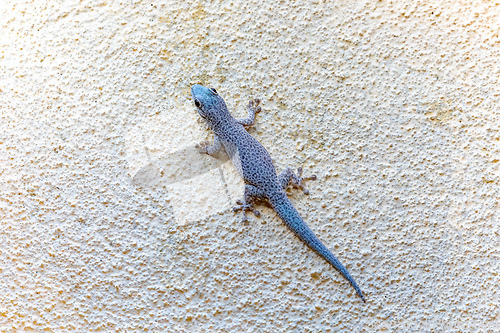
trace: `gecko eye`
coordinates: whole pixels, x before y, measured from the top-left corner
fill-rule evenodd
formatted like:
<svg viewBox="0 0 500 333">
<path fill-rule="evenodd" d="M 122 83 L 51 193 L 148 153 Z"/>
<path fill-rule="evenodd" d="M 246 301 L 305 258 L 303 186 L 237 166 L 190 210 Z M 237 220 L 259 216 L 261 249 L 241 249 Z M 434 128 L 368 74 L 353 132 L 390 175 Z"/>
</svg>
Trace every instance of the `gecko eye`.
<svg viewBox="0 0 500 333">
<path fill-rule="evenodd" d="M 197 100 L 194 101 L 196 107 L 200 108 L 201 107 L 201 103 Z"/>
<path fill-rule="evenodd" d="M 217 94 L 217 93 L 216 89 L 212 88 L 210 88 L 213 92 Z"/>
</svg>

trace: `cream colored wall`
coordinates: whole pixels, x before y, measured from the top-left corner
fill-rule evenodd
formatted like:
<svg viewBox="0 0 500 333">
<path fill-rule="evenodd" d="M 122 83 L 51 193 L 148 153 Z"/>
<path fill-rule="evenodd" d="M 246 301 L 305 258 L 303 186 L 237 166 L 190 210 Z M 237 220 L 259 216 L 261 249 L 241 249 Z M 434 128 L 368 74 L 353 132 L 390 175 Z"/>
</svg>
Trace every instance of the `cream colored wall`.
<svg viewBox="0 0 500 333">
<path fill-rule="evenodd" d="M 37 331 L 180 332 L 500 332 L 499 189 L 500 3 L 493 1 L 253 1 L 6 1 L 0 5 L 0 331 L 5 332 Z M 319 180 L 309 183 L 310 197 L 294 191 L 290 196 L 308 224 L 348 268 L 369 298 L 363 305 L 347 282 L 329 265 L 295 238 L 269 208 L 261 205 L 262 217 L 243 225 L 230 207 L 242 195 L 242 183 L 230 162 L 199 155 L 193 145 L 211 136 L 199 119 L 189 98 L 190 84 L 200 83 L 217 88 L 235 116 L 243 117 L 248 100 L 260 96 L 264 109 L 251 133 L 267 147 L 278 169 L 303 166 L 308 174 L 317 173 Z"/>
</svg>

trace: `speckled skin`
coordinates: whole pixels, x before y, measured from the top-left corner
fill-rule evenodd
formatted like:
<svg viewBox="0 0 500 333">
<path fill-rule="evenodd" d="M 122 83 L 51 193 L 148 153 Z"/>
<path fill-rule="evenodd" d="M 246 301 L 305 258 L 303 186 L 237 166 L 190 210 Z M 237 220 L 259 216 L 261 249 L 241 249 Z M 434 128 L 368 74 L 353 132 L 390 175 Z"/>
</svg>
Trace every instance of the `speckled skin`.
<svg viewBox="0 0 500 333">
<path fill-rule="evenodd" d="M 253 208 L 254 199 L 268 200 L 278 215 L 289 228 L 306 244 L 325 259 L 349 281 L 363 301 L 366 302 L 365 297 L 357 284 L 347 270 L 317 237 L 305 223 L 288 198 L 285 191 L 290 184 L 303 190 L 306 195 L 308 191 L 302 185 L 302 181 L 317 179 L 313 176 L 302 178 L 302 169 L 298 168 L 298 176 L 289 168 L 285 169 L 279 176 L 277 175 L 269 153 L 257 140 L 248 133 L 244 127 L 253 125 L 255 120 L 255 114 L 260 111 L 259 100 L 251 101 L 248 106 L 248 116 L 244 119 L 236 119 L 232 117 L 222 97 L 212 88 L 207 88 L 200 85 L 192 85 L 191 93 L 199 114 L 206 122 L 215 135 L 214 144 L 204 142 L 198 145 L 200 152 L 211 155 L 217 153 L 223 146 L 246 183 L 244 197 L 233 210 L 243 210 L 243 220 L 246 221 L 246 210 L 251 210 L 256 216 L 261 214 Z"/>
</svg>

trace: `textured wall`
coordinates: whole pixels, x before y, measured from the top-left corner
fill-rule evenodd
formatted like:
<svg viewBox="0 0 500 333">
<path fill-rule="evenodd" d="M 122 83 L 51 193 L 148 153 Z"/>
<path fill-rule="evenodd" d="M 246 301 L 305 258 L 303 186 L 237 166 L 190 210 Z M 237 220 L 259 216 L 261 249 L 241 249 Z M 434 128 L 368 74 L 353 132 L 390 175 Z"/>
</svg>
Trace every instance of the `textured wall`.
<svg viewBox="0 0 500 333">
<path fill-rule="evenodd" d="M 43 331 L 271 332 L 499 332 L 500 246 L 499 205 L 500 115 L 500 3 L 496 1 L 294 1 L 89 1 L 5 1 L 0 4 L 0 324 L 1 332 Z M 364 305 L 344 278 L 291 234 L 270 209 L 261 205 L 262 217 L 243 225 L 230 207 L 241 196 L 242 184 L 230 162 L 197 154 L 194 144 L 210 137 L 188 97 L 193 82 L 216 87 L 235 116 L 244 116 L 247 100 L 260 96 L 264 108 L 251 132 L 268 148 L 278 168 L 304 166 L 306 173 L 317 173 L 319 181 L 309 183 L 310 197 L 292 191 L 292 199 L 308 224 L 349 269 L 369 299 Z"/>
</svg>

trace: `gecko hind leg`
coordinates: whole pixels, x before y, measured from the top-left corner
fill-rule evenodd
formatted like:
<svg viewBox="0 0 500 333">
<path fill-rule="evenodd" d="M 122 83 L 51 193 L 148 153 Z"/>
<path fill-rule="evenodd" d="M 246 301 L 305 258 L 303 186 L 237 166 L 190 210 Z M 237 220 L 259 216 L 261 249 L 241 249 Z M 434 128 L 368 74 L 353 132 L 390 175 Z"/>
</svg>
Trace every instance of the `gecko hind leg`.
<svg viewBox="0 0 500 333">
<path fill-rule="evenodd" d="M 246 222 L 248 220 L 246 215 L 246 211 L 248 210 L 252 211 L 253 214 L 258 217 L 260 216 L 260 212 L 253 208 L 255 201 L 255 199 L 259 199 L 264 200 L 264 192 L 258 188 L 252 185 L 245 185 L 244 195 L 243 199 L 236 202 L 238 206 L 233 207 L 233 211 L 236 212 L 241 210 L 243 214 L 242 222 Z"/>
<path fill-rule="evenodd" d="M 297 169 L 297 176 L 291 168 L 287 168 L 278 176 L 278 180 L 282 186 L 285 191 L 291 184 L 294 188 L 298 188 L 302 190 L 304 194 L 308 195 L 309 191 L 304 187 L 303 182 L 309 180 L 315 180 L 317 179 L 316 175 L 312 175 L 307 177 L 302 177 L 303 170 L 301 167 Z"/>
</svg>

